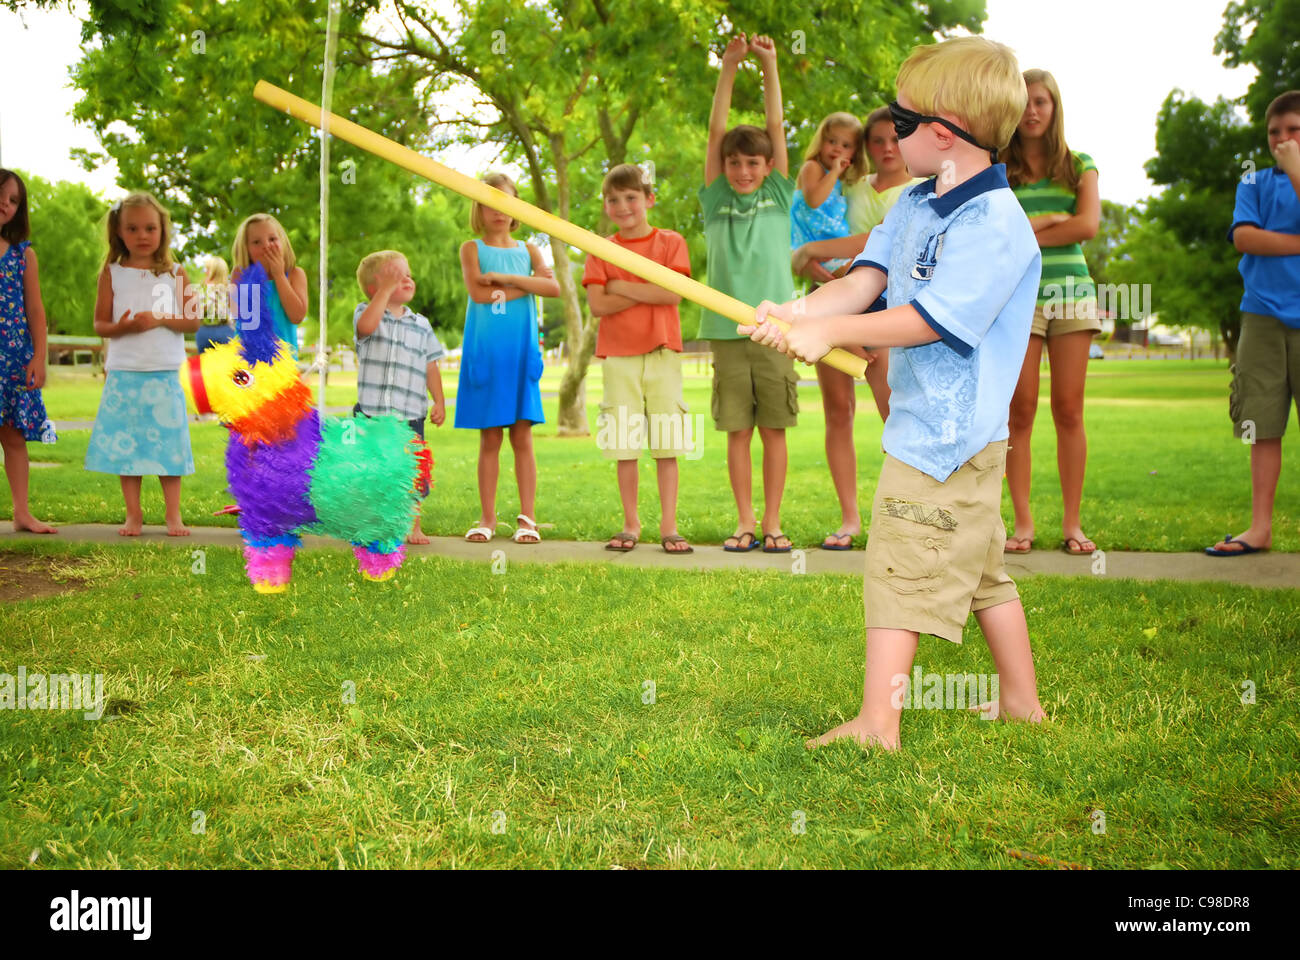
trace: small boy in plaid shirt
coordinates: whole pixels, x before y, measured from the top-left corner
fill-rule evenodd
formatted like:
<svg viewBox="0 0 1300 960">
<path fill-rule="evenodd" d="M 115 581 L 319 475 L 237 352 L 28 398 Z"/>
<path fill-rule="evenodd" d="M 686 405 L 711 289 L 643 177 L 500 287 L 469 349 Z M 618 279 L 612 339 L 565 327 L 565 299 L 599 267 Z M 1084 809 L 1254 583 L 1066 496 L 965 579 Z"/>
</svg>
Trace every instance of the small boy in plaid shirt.
<svg viewBox="0 0 1300 960">
<path fill-rule="evenodd" d="M 358 283 L 369 300 L 358 305 L 353 316 L 358 364 L 358 401 L 353 411 L 367 416 L 394 415 L 407 419 L 413 431 L 423 440 L 425 415 L 436 427 L 445 423 L 445 399 L 438 360 L 446 354 L 427 319 L 407 307 L 416 290 L 406 258 L 398 251 L 386 250 L 369 254 L 360 263 L 357 272 Z M 431 540 L 422 533 L 418 508 L 406 543 L 427 545 Z M 430 412 L 426 397 L 431 393 L 434 405 Z"/>
</svg>

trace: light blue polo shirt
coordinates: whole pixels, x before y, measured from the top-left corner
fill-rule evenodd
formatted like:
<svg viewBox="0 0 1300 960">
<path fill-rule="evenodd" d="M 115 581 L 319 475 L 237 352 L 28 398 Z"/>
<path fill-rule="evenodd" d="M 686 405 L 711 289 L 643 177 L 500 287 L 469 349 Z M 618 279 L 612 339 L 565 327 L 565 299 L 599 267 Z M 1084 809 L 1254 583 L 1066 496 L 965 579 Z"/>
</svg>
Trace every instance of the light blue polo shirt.
<svg viewBox="0 0 1300 960">
<path fill-rule="evenodd" d="M 906 191 L 871 235 L 850 269 L 868 265 L 886 273 L 888 306 L 912 305 L 941 339 L 930 344 L 891 348 L 889 358 L 890 414 L 884 426 L 882 445 L 887 454 L 942 482 L 991 442 L 1008 438 L 1008 407 L 1023 365 L 1038 293 L 1041 268 L 1041 253 L 1026 215 L 1007 183 L 1004 164 L 996 164 L 937 197 L 933 178 Z"/>
<path fill-rule="evenodd" d="M 1244 294 L 1239 308 L 1243 311 L 1275 317 L 1288 327 L 1300 328 L 1300 255 L 1266 256 L 1243 254 L 1238 267 L 1244 282 Z M 1238 184 L 1232 225 L 1227 233 L 1230 241 L 1236 228 L 1241 225 L 1250 225 L 1271 231 L 1300 235 L 1300 205 L 1293 185 L 1286 174 L 1273 167 L 1257 172 L 1253 183 Z"/>
</svg>

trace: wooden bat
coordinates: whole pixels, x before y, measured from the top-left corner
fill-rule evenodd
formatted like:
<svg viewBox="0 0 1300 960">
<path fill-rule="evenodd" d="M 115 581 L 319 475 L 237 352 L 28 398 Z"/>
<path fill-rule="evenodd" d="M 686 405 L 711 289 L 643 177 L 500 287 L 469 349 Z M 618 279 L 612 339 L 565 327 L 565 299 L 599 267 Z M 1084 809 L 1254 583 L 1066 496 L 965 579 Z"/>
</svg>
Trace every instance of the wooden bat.
<svg viewBox="0 0 1300 960">
<path fill-rule="evenodd" d="M 465 175 L 331 112 L 328 116 L 329 133 L 364 150 L 486 206 L 506 214 L 544 234 L 555 237 L 740 324 L 753 323 L 755 308 L 742 302 L 511 195 Z M 260 79 L 252 94 L 258 100 L 314 127 L 321 127 L 323 110 L 319 106 Z M 859 379 L 866 370 L 866 361 L 837 347 L 822 358 L 824 363 Z M 768 318 L 784 331 L 790 326 L 774 317 Z"/>
</svg>

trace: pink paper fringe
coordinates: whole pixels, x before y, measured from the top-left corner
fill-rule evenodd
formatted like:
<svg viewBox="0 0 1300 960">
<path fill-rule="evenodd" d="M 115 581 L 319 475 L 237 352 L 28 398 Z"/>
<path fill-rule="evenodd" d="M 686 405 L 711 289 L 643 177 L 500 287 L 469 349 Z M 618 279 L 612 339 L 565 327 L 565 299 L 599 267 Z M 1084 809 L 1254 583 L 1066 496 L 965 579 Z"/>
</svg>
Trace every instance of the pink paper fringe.
<svg viewBox="0 0 1300 960">
<path fill-rule="evenodd" d="M 267 547 L 246 546 L 244 550 L 247 572 L 252 583 L 264 582 L 276 585 L 289 583 L 291 575 L 291 569 L 295 548 L 287 545 L 275 545 Z"/>
<path fill-rule="evenodd" d="M 361 546 L 354 545 L 353 549 L 361 572 L 377 578 L 402 564 L 405 553 L 404 545 L 399 545 L 392 553 L 378 553 Z"/>
</svg>

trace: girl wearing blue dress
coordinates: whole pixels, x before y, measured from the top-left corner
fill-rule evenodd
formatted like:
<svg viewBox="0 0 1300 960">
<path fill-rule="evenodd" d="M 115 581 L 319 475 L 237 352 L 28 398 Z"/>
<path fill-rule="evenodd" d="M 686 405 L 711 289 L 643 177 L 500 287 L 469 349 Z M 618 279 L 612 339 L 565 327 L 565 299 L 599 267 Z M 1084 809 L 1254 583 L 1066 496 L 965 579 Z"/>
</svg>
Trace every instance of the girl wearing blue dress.
<svg viewBox="0 0 1300 960">
<path fill-rule="evenodd" d="M 37 258 L 27 239 L 30 233 L 25 184 L 14 172 L 0 168 L 0 444 L 4 452 L 4 466 L 12 494 L 14 530 L 45 534 L 56 533 L 57 529 L 36 519 L 30 512 L 28 498 L 29 462 L 26 445 L 28 441 L 53 441 L 53 429 L 46 416 L 41 393 L 46 377 L 46 319 L 40 294 Z"/>
<path fill-rule="evenodd" d="M 531 433 L 533 423 L 544 423 L 539 384 L 543 363 L 538 338 L 537 296 L 559 297 L 559 285 L 535 245 L 515 240 L 510 234 L 521 225 L 508 215 L 475 202 L 471 211 L 471 229 L 481 237 L 461 245 L 460 259 L 468 296 L 454 426 L 481 431 L 477 475 L 481 506 L 480 522 L 466 533 L 465 540 L 485 543 L 492 539 L 496 526 L 496 494 L 499 475 L 499 454 L 505 431 L 508 427 L 521 505 L 512 539 L 518 543 L 538 543 L 541 538 L 534 520 L 537 473 Z M 485 184 L 518 197 L 517 188 L 507 175 L 496 173 L 484 177 Z"/>
</svg>

